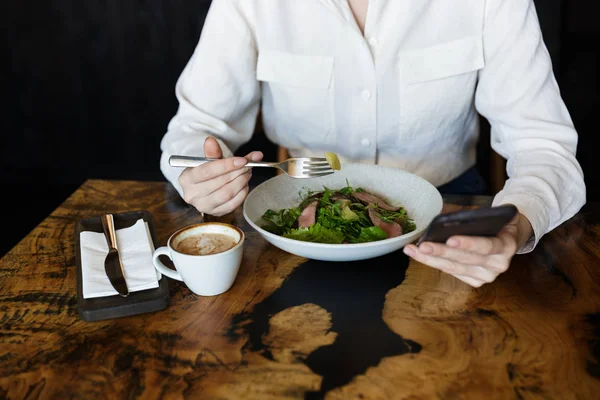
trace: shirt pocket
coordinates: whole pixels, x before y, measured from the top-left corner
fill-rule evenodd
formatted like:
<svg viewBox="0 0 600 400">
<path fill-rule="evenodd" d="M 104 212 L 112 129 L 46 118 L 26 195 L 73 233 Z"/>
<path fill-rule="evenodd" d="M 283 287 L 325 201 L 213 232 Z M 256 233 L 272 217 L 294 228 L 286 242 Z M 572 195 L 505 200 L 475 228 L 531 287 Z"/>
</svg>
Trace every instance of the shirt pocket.
<svg viewBox="0 0 600 400">
<path fill-rule="evenodd" d="M 485 66 L 482 36 L 473 36 L 421 49 L 400 53 L 399 60 L 399 73 L 400 113 L 401 117 L 413 116 L 417 118 L 427 118 L 438 126 L 449 119 L 456 120 L 460 113 L 469 112 L 473 107 L 474 97 L 477 80 L 477 71 Z"/>
<path fill-rule="evenodd" d="M 334 80 L 333 76 L 334 62 L 333 57 L 302 55 L 273 51 L 261 51 L 258 56 L 257 69 L 257 79 L 262 82 L 263 98 L 263 117 L 265 121 L 265 128 L 269 126 L 273 128 L 270 134 L 280 143 L 285 143 L 289 146 L 304 146 L 313 147 L 324 142 L 329 142 L 333 141 L 334 121 Z"/>
</svg>

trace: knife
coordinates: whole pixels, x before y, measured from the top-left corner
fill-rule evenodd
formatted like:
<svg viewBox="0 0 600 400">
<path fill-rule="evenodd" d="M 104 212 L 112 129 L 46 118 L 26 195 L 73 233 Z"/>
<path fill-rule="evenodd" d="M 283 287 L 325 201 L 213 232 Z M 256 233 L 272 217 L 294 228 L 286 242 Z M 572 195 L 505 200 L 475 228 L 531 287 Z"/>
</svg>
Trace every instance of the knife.
<svg viewBox="0 0 600 400">
<path fill-rule="evenodd" d="M 124 271 L 118 250 L 114 225 L 113 214 L 106 214 L 101 217 L 102 226 L 108 243 L 109 250 L 105 260 L 105 271 L 112 285 L 122 298 L 128 296 L 129 290 L 125 278 Z"/>
</svg>

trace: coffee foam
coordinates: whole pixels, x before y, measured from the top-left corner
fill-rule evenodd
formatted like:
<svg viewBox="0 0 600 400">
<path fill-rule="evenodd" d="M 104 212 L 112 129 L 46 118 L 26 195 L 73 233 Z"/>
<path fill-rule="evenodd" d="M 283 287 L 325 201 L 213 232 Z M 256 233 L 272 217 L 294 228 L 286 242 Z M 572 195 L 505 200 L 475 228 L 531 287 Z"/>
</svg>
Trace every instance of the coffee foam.
<svg viewBox="0 0 600 400">
<path fill-rule="evenodd" d="M 175 249 L 177 248 L 180 242 L 186 238 L 199 235 L 203 233 L 210 233 L 221 234 L 226 235 L 231 237 L 235 240 L 236 244 L 241 240 L 241 236 L 240 232 L 236 229 L 227 225 L 218 223 L 202 223 L 182 230 L 178 233 L 172 238 L 171 247 Z"/>
</svg>

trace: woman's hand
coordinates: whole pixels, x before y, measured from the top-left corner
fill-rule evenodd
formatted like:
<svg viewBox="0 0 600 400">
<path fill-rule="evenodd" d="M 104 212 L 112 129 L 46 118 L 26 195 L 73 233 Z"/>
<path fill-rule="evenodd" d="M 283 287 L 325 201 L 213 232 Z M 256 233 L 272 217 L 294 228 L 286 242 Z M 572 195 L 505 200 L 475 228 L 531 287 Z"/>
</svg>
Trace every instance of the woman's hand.
<svg viewBox="0 0 600 400">
<path fill-rule="evenodd" d="M 260 161 L 264 155 L 260 152 L 252 152 L 245 157 L 233 157 L 207 163 L 191 168 L 187 168 L 180 174 L 179 181 L 183 190 L 183 197 L 185 201 L 196 208 L 200 212 L 216 216 L 220 216 L 230 213 L 242 204 L 249 190 L 248 183 L 251 177 L 251 168 L 244 167 L 248 161 Z M 222 151 L 216 139 L 210 137 L 205 140 L 204 147 L 205 156 L 209 158 L 222 158 Z"/>
<path fill-rule="evenodd" d="M 531 224 L 524 215 L 519 214 L 495 237 L 453 236 L 444 244 L 440 243 L 424 242 L 417 246 L 411 244 L 404 247 L 404 253 L 419 262 L 447 273 L 474 287 L 479 287 L 486 283 L 492 282 L 502 273 L 508 269 L 512 258 L 519 248 L 524 245 L 533 234 Z"/>
</svg>

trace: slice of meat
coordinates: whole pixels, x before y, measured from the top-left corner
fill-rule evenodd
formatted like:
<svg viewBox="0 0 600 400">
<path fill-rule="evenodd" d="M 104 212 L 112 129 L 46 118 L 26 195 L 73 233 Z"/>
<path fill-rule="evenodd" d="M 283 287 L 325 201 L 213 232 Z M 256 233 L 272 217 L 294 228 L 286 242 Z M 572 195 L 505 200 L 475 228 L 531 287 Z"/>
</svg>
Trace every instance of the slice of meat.
<svg viewBox="0 0 600 400">
<path fill-rule="evenodd" d="M 341 194 L 335 194 L 331 196 L 330 199 L 331 202 L 334 202 L 338 200 L 351 200 L 348 197 Z"/>
<path fill-rule="evenodd" d="M 369 217 L 372 223 L 382 229 L 386 232 L 389 238 L 397 237 L 403 234 L 402 227 L 398 224 L 394 222 L 390 223 L 381 220 L 380 216 L 377 212 L 372 209 L 369 209 L 368 212 Z"/>
<path fill-rule="evenodd" d="M 307 199 L 319 199 L 323 197 L 324 193 L 323 191 L 319 191 L 321 192 L 316 192 L 307 197 Z"/>
<path fill-rule="evenodd" d="M 298 228 L 308 228 L 316 222 L 316 213 L 318 201 L 313 201 L 306 206 L 302 211 L 300 216 L 298 218 Z"/>
<path fill-rule="evenodd" d="M 307 197 L 301 202 L 300 207 L 303 207 L 304 205 L 304 208 L 310 204 L 314 201 L 322 198 L 323 196 L 323 192 L 316 192 Z"/>
<path fill-rule="evenodd" d="M 354 195 L 362 202 L 366 205 L 372 203 L 377 205 L 381 208 L 390 211 L 396 211 L 400 208 L 394 207 L 388 204 L 383 200 L 376 196 L 370 193 L 366 192 L 354 192 Z"/>
</svg>

